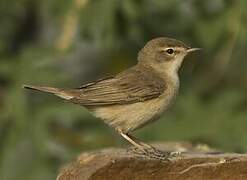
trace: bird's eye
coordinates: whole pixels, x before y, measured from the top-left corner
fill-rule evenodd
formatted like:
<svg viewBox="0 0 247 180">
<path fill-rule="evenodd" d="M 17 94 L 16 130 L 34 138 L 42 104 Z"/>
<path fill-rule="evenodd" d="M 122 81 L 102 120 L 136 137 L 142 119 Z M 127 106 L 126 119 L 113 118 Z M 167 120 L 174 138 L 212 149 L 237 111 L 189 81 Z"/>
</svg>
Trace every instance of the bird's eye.
<svg viewBox="0 0 247 180">
<path fill-rule="evenodd" d="M 171 55 L 172 53 L 173 55 L 174 51 L 172 48 L 170 48 L 166 50 L 167 53 Z"/>
</svg>

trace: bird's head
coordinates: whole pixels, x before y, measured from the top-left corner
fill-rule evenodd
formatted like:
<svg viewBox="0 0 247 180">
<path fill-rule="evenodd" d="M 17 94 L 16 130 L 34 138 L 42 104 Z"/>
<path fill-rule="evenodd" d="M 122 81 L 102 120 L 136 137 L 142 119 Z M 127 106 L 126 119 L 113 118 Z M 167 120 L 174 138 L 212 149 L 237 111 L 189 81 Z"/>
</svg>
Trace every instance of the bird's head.
<svg viewBox="0 0 247 180">
<path fill-rule="evenodd" d="M 156 38 L 148 42 L 140 52 L 139 51 L 138 58 L 139 64 L 144 64 L 148 66 L 151 66 L 158 71 L 163 72 L 177 72 L 182 63 L 185 56 L 189 53 L 200 49 L 198 48 L 191 48 L 182 42 L 181 41 L 170 38 L 160 37 L 162 38 Z"/>
</svg>

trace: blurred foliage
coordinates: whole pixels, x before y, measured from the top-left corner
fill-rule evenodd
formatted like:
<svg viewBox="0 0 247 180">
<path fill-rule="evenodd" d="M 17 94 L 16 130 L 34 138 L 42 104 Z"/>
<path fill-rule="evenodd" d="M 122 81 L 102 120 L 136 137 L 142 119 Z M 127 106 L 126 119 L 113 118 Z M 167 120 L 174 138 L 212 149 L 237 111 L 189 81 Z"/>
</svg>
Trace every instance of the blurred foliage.
<svg viewBox="0 0 247 180">
<path fill-rule="evenodd" d="M 244 8 L 247 4 L 246 0 L 190 0 L 186 1 L 178 0 L 126 0 L 122 1 L 108 0 L 45 0 L 41 1 L 27 0 L 0 0 L 0 141 L 0 179 L 7 180 L 55 179 L 59 167 L 72 159 L 83 150 L 97 149 L 109 146 L 120 146 L 123 142 L 119 136 L 100 121 L 96 119 L 82 107 L 64 103 L 59 99 L 50 95 L 26 91 L 21 88 L 23 83 L 47 85 L 61 87 L 75 87 L 87 82 L 109 74 L 116 73 L 136 63 L 136 54 L 145 42 L 155 37 L 164 36 L 173 37 L 181 40 L 194 47 L 200 47 L 204 49 L 201 53 L 187 57 L 180 73 L 182 84 L 180 94 L 174 107 L 162 117 L 160 121 L 142 130 L 138 131 L 138 135 L 147 141 L 189 141 L 193 143 L 206 143 L 214 147 L 227 151 L 247 152 L 247 63 L 246 59 L 247 33 L 247 12 Z"/>
</svg>

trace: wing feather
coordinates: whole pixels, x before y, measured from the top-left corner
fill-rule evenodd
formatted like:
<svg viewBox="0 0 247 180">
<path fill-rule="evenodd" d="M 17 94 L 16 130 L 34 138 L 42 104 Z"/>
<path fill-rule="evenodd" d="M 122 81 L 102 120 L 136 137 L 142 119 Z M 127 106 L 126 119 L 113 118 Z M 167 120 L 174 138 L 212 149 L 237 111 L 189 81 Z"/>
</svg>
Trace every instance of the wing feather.
<svg viewBox="0 0 247 180">
<path fill-rule="evenodd" d="M 77 96 L 69 100 L 75 103 L 80 104 L 86 106 L 100 106 L 104 105 L 125 104 L 139 102 L 149 100 L 160 96 L 164 91 L 166 87 L 163 79 L 161 78 L 150 69 L 143 70 L 143 68 L 134 67 L 117 75 L 117 76 L 104 79 L 91 83 L 84 85 L 77 89 L 81 92 Z"/>
</svg>

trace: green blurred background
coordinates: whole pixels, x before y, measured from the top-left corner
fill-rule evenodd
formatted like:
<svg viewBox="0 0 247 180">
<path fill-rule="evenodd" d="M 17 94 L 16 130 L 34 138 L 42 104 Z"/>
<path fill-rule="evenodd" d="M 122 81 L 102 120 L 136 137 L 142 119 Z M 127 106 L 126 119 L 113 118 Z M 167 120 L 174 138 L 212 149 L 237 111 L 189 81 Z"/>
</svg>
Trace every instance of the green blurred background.
<svg viewBox="0 0 247 180">
<path fill-rule="evenodd" d="M 108 147 L 119 147 L 127 144 L 116 133 L 81 107 L 76 105 L 65 103 L 60 99 L 51 95 L 28 91 L 21 88 L 23 84 L 46 85 L 60 87 L 75 87 L 98 78 L 119 72 L 136 63 L 137 52 L 150 39 L 162 36 L 172 37 L 183 41 L 193 47 L 200 47 L 204 50 L 187 57 L 180 71 L 181 83 L 180 95 L 172 109 L 168 112 L 157 122 L 136 132 L 137 136 L 148 142 L 153 141 L 186 141 L 194 143 L 205 143 L 213 147 L 226 151 L 247 152 L 247 19 L 247 0 L 165 0 L 44 0 L 40 1 L 30 0 L 0 0 L 0 173 L 0 180 L 43 180 L 55 179 L 59 167 L 73 160 L 80 152 Z"/>
</svg>

